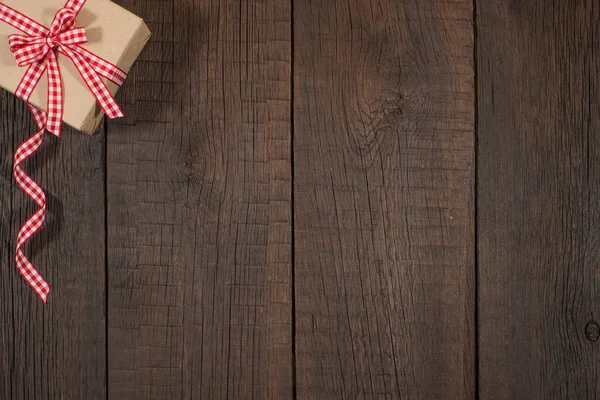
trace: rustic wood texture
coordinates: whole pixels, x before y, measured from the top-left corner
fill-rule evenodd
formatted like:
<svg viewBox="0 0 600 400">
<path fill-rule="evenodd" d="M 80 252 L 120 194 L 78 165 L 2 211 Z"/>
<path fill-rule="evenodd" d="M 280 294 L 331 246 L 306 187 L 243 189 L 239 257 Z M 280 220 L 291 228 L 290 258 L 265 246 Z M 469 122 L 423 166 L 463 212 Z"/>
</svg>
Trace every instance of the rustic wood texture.
<svg viewBox="0 0 600 400">
<path fill-rule="evenodd" d="M 35 130 L 25 106 L 4 91 L 0 97 L 0 243 L 2 247 L 0 295 L 0 399 L 271 399 L 472 398 L 476 397 L 475 288 L 475 51 L 472 1 L 344 0 L 118 0 L 120 4 L 144 18 L 154 34 L 117 98 L 128 117 L 107 123 L 103 132 L 91 138 L 66 129 L 61 140 L 48 136 L 41 153 L 24 165 L 49 193 L 49 221 L 26 249 L 53 287 L 47 306 L 43 306 L 20 277 L 12 261 L 17 228 L 35 208 L 11 180 L 12 156 L 18 143 Z M 490 349 L 482 360 L 495 376 L 484 374 L 498 393 L 501 383 L 518 398 L 518 387 L 529 383 L 508 370 L 515 360 L 532 367 L 531 358 L 503 357 L 511 338 L 489 330 L 490 313 L 501 312 L 507 326 L 530 327 L 536 309 L 556 313 L 534 316 L 552 322 L 551 329 L 567 326 L 558 311 L 532 304 L 523 316 L 510 316 L 504 299 L 522 284 L 497 269 L 524 269 L 510 253 L 524 242 L 488 241 L 483 243 L 486 286 L 479 295 L 489 318 L 482 322 Z M 548 149 L 561 164 L 551 167 L 558 175 L 535 176 L 556 206 L 578 201 L 556 224 L 570 223 L 570 231 L 553 224 L 549 244 L 574 231 L 580 216 L 590 216 L 594 191 L 578 192 L 594 138 L 562 135 L 537 152 L 539 160 Z M 482 148 L 494 162 L 480 166 L 490 177 L 520 156 L 516 133 L 500 140 L 519 103 L 503 105 L 502 121 L 482 120 Z M 514 177 L 503 186 L 489 182 L 483 187 L 503 201 L 496 204 L 483 192 L 479 205 L 484 216 L 506 236 L 509 221 L 519 225 L 508 197 L 521 181 Z M 541 285 L 527 297 L 540 293 L 558 304 L 584 292 L 581 315 L 591 315 L 592 288 L 579 281 L 580 264 L 568 270 L 576 284 L 559 283 L 562 297 L 552 297 L 552 288 Z M 585 99 L 591 99 L 591 56 L 575 56 L 575 48 L 563 48 L 559 33 L 554 33 L 556 42 L 543 42 L 538 54 L 567 52 L 588 68 L 586 81 L 561 58 L 552 68 L 564 67 L 577 81 Z M 512 2 L 509 8 L 480 7 L 499 32 L 504 18 L 527 18 L 531 7 Z M 493 46 L 513 40 L 530 50 L 518 33 L 487 33 L 479 42 L 509 59 L 510 44 L 496 51 Z M 587 352 L 560 353 L 547 361 L 579 366 L 596 355 L 590 346 Z M 584 26 L 567 28 L 591 46 L 593 32 L 579 11 L 568 16 Z M 575 103 L 577 90 L 555 97 L 556 114 Z M 549 354 L 557 343 L 577 348 L 588 343 L 551 341 L 537 346 Z M 495 278 L 515 284 L 507 296 L 488 282 Z M 593 374 L 571 372 L 575 385 L 593 384 Z M 548 371 L 543 378 L 567 377 L 565 370 L 555 366 L 528 372 Z M 515 155 L 501 154 L 494 145 L 512 139 Z M 569 242 L 573 256 L 558 258 L 575 264 L 584 250 Z M 592 126 L 594 120 L 579 121 L 575 115 L 565 127 Z M 515 262 L 509 266 L 490 263 L 498 254 Z M 526 76 L 524 67 L 504 73 Z M 562 270 L 554 263 L 553 275 L 557 281 Z M 550 11 L 540 11 L 544 22 L 550 22 Z M 484 239 L 494 232 L 479 228 Z M 490 399 L 496 392 L 481 390 Z"/>
<path fill-rule="evenodd" d="M 90 138 L 65 127 L 61 139 L 47 135 L 39 152 L 23 164 L 24 169 L 45 189 L 48 197 L 47 221 L 40 232 L 25 247 L 26 252 L 52 287 L 47 304 L 43 305 L 15 268 L 14 253 L 17 233 L 22 223 L 38 208 L 18 187 L 12 177 L 12 158 L 18 144 L 36 131 L 31 115 L 23 102 L 4 92 L 0 97 L 0 243 L 2 250 L 0 281 L 0 399 L 100 399 L 106 397 L 105 286 L 105 244 L 104 225 L 105 211 L 103 138 L 99 136 Z"/>
<path fill-rule="evenodd" d="M 292 398 L 292 392 L 291 181 L 291 11 L 289 1 L 177 0 L 173 1 L 120 2 L 146 19 L 154 35 L 120 97 L 130 118 L 123 123 L 108 123 L 108 327 L 108 397 L 118 399 L 196 399 Z"/>
<path fill-rule="evenodd" d="M 599 203 L 600 161 L 599 110 L 600 54 L 597 50 L 600 40 L 600 7 L 596 1 L 555 1 L 544 2 L 478 1 L 478 90 L 479 108 L 478 184 L 480 373 L 481 398 L 508 399 L 533 398 L 556 399 L 591 399 L 600 395 L 597 361 L 600 354 L 598 345 L 599 291 Z"/>
<path fill-rule="evenodd" d="M 294 2 L 294 113 L 295 295 L 298 398 L 325 399 L 350 398 L 406 398 L 410 399 L 473 398 L 475 394 L 474 309 L 474 81 L 472 3 L 468 1 L 436 2 L 345 0 L 311 0 Z"/>
</svg>

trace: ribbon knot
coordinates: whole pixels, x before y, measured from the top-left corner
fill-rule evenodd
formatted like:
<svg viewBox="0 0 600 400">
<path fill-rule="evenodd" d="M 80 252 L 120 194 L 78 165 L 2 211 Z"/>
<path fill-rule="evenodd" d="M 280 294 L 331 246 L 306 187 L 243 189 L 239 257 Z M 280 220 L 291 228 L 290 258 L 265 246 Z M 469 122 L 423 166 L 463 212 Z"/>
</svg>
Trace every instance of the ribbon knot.
<svg viewBox="0 0 600 400">
<path fill-rule="evenodd" d="M 116 66 L 82 47 L 87 41 L 85 28 L 76 26 L 76 17 L 87 0 L 67 0 L 65 6 L 57 11 L 49 28 L 44 26 L 1 2 L 0 3 L 0 20 L 24 33 L 10 35 L 8 39 L 10 48 L 14 55 L 18 65 L 27 69 L 14 94 L 27 102 L 44 73 L 47 72 L 48 80 L 47 111 L 43 111 L 31 105 L 29 107 L 38 127 L 39 131 L 19 146 L 15 154 L 14 171 L 15 179 L 21 188 L 39 206 L 39 210 L 25 222 L 18 234 L 15 262 L 19 272 L 45 303 L 49 290 L 49 286 L 25 255 L 22 247 L 34 233 L 38 231 L 45 219 L 46 198 L 42 188 L 21 169 L 20 164 L 38 150 L 46 130 L 59 137 L 62 123 L 63 108 L 62 81 L 57 57 L 59 53 L 71 60 L 108 118 L 122 117 L 123 113 L 101 77 L 106 78 L 120 86 L 126 78 L 126 73 Z"/>
<path fill-rule="evenodd" d="M 46 44 L 47 42 L 48 47 L 50 47 L 50 49 L 55 50 L 58 45 L 58 42 L 54 39 L 56 38 L 51 37 L 47 37 L 46 40 Z"/>
</svg>

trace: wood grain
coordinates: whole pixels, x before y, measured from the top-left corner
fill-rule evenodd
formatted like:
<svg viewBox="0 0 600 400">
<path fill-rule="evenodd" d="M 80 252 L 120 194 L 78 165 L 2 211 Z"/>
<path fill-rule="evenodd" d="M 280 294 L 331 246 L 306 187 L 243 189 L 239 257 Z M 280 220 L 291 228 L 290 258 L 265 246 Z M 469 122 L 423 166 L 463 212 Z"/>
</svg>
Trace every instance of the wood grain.
<svg viewBox="0 0 600 400">
<path fill-rule="evenodd" d="M 106 353 L 104 309 L 105 301 L 105 241 L 104 228 L 105 206 L 104 179 L 104 141 L 102 136 L 89 137 L 64 127 L 60 140 L 48 133 L 39 152 L 24 164 L 24 168 L 46 191 L 48 199 L 46 223 L 25 247 L 26 252 L 51 286 L 48 303 L 44 306 L 18 273 L 13 260 L 17 233 L 21 225 L 36 209 L 34 203 L 22 193 L 12 178 L 12 157 L 19 143 L 36 131 L 33 120 L 24 103 L 4 91 L 0 96 L 0 241 L 2 250 L 0 284 L 0 399 L 43 399 L 47 398 L 100 399 L 106 396 Z"/>
<path fill-rule="evenodd" d="M 418 2 L 406 0 L 310 0 L 293 2 L 289 0 L 119 0 L 120 4 L 144 18 L 154 35 L 117 97 L 128 117 L 106 124 L 106 134 L 89 138 L 67 129 L 61 140 L 48 136 L 41 153 L 25 166 L 49 193 L 49 221 L 27 250 L 53 287 L 49 304 L 43 307 L 18 275 L 11 257 L 17 229 L 34 208 L 11 180 L 12 151 L 34 128 L 28 112 L 12 95 L 0 94 L 0 244 L 3 249 L 0 291 L 0 398 L 155 399 L 198 399 L 475 398 L 475 386 L 474 53 L 473 4 L 465 0 Z M 583 150 L 594 148 L 563 135 L 561 143 L 577 146 L 581 158 L 568 158 L 558 146 L 550 152 L 581 180 Z M 497 296 L 487 303 L 495 313 L 505 295 L 487 289 L 481 295 Z M 509 381 L 500 369 L 497 377 L 511 390 L 525 381 Z M 574 183 L 561 201 L 581 199 Z M 578 294 L 583 286 L 563 283 L 564 292 Z M 491 349 L 485 362 L 490 360 L 511 361 Z M 569 364 L 571 352 L 547 359 Z M 516 15 L 528 8 L 513 2 L 509 9 Z M 593 385 L 591 372 L 575 382 Z M 495 187 L 505 197 L 513 186 Z M 577 221 L 569 212 L 564 214 L 573 228 Z M 588 338 L 600 330 L 588 324 Z M 559 366 L 546 373 L 562 377 Z M 492 331 L 491 339 L 509 340 Z M 576 283 L 580 269 L 571 268 Z M 545 49 L 560 49 L 553 41 Z"/>
<path fill-rule="evenodd" d="M 184 0 L 133 2 L 119 2 L 145 19 L 154 35 L 120 96 L 129 118 L 122 124 L 110 123 L 108 131 L 108 162 L 109 344 L 109 398 L 146 399 L 292 398 L 291 212 L 291 144 L 290 140 L 291 64 L 291 13 L 289 1 Z"/>
<path fill-rule="evenodd" d="M 325 1 L 314 0 L 294 2 L 294 109 L 295 295 L 298 398 L 324 399 L 349 398 L 475 398 L 474 317 L 474 86 L 472 5 L 470 1 L 435 2 L 346 0 Z"/>
<path fill-rule="evenodd" d="M 600 260 L 598 227 L 600 223 L 599 203 L 600 161 L 599 110 L 600 54 L 597 50 L 600 36 L 600 6 L 592 1 L 550 1 L 542 7 L 532 2 L 478 1 L 478 45 L 479 151 L 478 206 L 480 286 L 479 299 L 481 398 L 508 399 L 531 398 L 557 399 L 596 398 L 600 393 L 597 362 L 600 353 L 597 332 L 600 309 L 598 264 Z"/>
</svg>

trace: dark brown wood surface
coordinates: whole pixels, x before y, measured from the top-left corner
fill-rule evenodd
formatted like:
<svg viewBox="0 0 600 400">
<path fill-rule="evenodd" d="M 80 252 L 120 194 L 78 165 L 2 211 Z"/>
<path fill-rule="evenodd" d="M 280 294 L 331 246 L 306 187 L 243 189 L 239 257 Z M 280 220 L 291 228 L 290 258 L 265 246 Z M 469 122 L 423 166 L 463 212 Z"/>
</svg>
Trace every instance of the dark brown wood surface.
<svg viewBox="0 0 600 400">
<path fill-rule="evenodd" d="M 389 1 L 312 1 L 295 2 L 294 12 L 295 53 L 294 74 L 295 305 L 296 313 L 297 389 L 299 398 L 323 399 L 350 398 L 473 398 L 475 388 L 474 359 L 474 222 L 473 218 L 474 114 L 474 90 L 472 4 L 468 1 L 425 3 Z"/>
<path fill-rule="evenodd" d="M 140 14 L 148 23 L 154 34 L 121 98 L 131 116 L 130 125 L 108 124 L 108 327 L 108 389 L 110 398 L 145 399 L 195 398 L 214 399 L 270 398 L 287 399 L 293 397 L 291 244 L 291 11 L 289 1 L 156 1 L 124 5 Z"/>
<path fill-rule="evenodd" d="M 508 399 L 528 398 L 559 399 L 591 399 L 600 396 L 598 365 L 599 350 L 597 321 L 599 317 L 599 227 L 600 137 L 599 113 L 600 53 L 600 7 L 596 1 L 555 1 L 543 3 L 506 1 L 478 1 L 478 106 L 479 123 L 478 184 L 480 372 L 479 382 L 481 398 Z"/>
<path fill-rule="evenodd" d="M 0 399 L 267 399 L 594 398 L 598 396 L 598 274 L 600 150 L 598 113 L 600 6 L 588 0 L 551 0 L 546 4 L 516 1 L 308 0 L 119 0 L 122 5 L 143 17 L 154 34 L 117 97 L 128 117 L 109 123 L 93 138 L 65 128 L 60 140 L 48 135 L 39 154 L 24 166 L 48 192 L 48 221 L 25 249 L 53 287 L 47 306 L 43 306 L 17 273 L 13 258 L 17 229 L 36 208 L 12 182 L 12 158 L 17 145 L 35 130 L 24 104 L 3 91 L 0 105 Z"/>
</svg>

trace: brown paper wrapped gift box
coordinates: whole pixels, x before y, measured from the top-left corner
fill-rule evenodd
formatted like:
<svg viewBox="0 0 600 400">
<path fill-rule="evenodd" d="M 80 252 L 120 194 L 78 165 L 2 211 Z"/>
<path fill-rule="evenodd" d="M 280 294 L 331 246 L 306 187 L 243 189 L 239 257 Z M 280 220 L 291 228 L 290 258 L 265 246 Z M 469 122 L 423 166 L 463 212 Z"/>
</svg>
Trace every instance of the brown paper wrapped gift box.
<svg viewBox="0 0 600 400">
<path fill-rule="evenodd" d="M 86 27 L 88 42 L 81 46 L 116 65 L 127 73 L 150 37 L 150 32 L 142 19 L 109 0 L 87 0 L 77 19 L 77 26 Z M 81 132 L 92 134 L 101 122 L 103 114 L 94 97 L 69 59 L 61 54 L 57 54 L 63 82 L 64 110 L 63 121 Z M 18 66 L 8 45 L 8 35 L 23 33 L 0 20 L 0 86 L 13 94 L 27 68 Z M 3 3 L 24 14 L 47 27 L 49 27 L 57 11 L 64 6 L 66 0 L 2 0 Z M 45 74 L 32 94 L 29 102 L 41 109 L 46 109 L 47 79 Z M 108 88 L 114 95 L 119 87 L 105 79 Z"/>
</svg>

